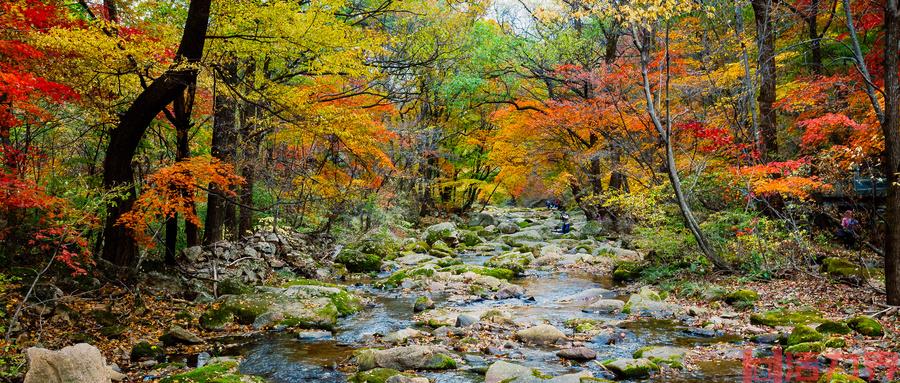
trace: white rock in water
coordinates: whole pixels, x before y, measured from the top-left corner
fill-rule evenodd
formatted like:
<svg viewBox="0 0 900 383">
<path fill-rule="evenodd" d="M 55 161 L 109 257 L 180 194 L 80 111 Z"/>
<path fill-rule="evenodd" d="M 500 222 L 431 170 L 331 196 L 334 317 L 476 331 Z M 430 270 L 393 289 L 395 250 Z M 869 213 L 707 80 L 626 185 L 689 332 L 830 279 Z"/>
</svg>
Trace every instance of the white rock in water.
<svg viewBox="0 0 900 383">
<path fill-rule="evenodd" d="M 81 343 L 73 346 L 66 347 L 57 351 L 33 347 L 26 350 L 29 368 L 24 380 L 25 383 L 107 383 L 111 382 L 110 371 L 106 364 L 105 359 L 97 348 L 85 343 Z"/>
</svg>

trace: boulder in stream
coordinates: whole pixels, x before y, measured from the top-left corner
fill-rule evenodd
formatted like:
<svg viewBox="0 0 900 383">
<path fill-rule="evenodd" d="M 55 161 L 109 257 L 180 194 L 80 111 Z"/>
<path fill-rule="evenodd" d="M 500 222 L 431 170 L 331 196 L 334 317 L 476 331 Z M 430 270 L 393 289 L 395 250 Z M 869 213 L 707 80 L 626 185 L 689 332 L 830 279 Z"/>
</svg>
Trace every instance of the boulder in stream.
<svg viewBox="0 0 900 383">
<path fill-rule="evenodd" d="M 499 383 L 503 382 L 526 383 L 580 383 L 593 376 L 591 372 L 586 371 L 554 377 L 546 374 L 537 369 L 503 361 L 499 361 L 492 364 L 488 369 L 485 375 L 485 383 Z"/>
<path fill-rule="evenodd" d="M 387 368 L 399 370 L 440 370 L 453 369 L 457 367 L 456 362 L 442 347 L 418 345 L 398 347 L 382 350 L 372 349 L 359 350 L 356 354 L 355 359 L 359 369 L 364 371 L 376 368 Z"/>
<path fill-rule="evenodd" d="M 654 371 L 658 371 L 659 367 L 649 359 L 645 358 L 631 359 L 633 358 L 622 358 L 606 362 L 603 365 L 612 372 L 620 379 L 634 379 L 647 377 Z"/>
<path fill-rule="evenodd" d="M 554 326 L 547 324 L 543 324 L 516 331 L 516 337 L 522 341 L 528 343 L 542 345 L 550 345 L 566 339 L 566 335 Z"/>
</svg>

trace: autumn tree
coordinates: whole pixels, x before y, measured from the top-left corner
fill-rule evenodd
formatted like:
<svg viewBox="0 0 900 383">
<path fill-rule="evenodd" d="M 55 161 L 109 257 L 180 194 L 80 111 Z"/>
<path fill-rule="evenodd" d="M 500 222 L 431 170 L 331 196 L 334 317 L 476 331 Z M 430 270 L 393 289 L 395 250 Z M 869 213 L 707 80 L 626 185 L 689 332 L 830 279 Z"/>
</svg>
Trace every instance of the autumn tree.
<svg viewBox="0 0 900 383">
<path fill-rule="evenodd" d="M 103 257 L 116 265 L 129 266 L 135 261 L 137 253 L 136 244 L 128 229 L 118 224 L 119 218 L 131 209 L 135 196 L 133 187 L 134 175 L 131 162 L 137 148 L 149 124 L 167 105 L 171 103 L 194 83 L 199 69 L 198 65 L 203 53 L 209 19 L 211 0 L 192 0 L 189 6 L 183 34 L 173 64 L 160 76 L 154 80 L 143 90 L 122 115 L 116 128 L 110 131 L 110 137 L 105 156 L 103 183 L 108 188 L 125 186 L 127 190 L 108 210 L 104 231 Z"/>
</svg>

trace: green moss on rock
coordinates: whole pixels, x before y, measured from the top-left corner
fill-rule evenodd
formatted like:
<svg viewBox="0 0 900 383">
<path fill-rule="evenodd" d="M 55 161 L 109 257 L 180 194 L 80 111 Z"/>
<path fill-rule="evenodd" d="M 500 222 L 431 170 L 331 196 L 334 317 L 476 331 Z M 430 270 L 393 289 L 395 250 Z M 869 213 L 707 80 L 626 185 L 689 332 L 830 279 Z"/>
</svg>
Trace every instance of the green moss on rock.
<svg viewBox="0 0 900 383">
<path fill-rule="evenodd" d="M 534 257 L 530 253 L 510 252 L 491 257 L 485 264 L 485 266 L 496 268 L 501 268 L 510 270 L 519 275 L 523 274 Z"/>
<path fill-rule="evenodd" d="M 781 309 L 777 309 L 761 313 L 752 314 L 750 318 L 751 324 L 758 325 L 765 325 L 774 327 L 779 326 L 804 325 L 812 323 L 820 323 L 824 321 L 820 312 L 812 309 L 807 309 L 795 311 Z"/>
<path fill-rule="evenodd" d="M 335 259 L 335 263 L 343 264 L 349 272 L 359 273 L 377 271 L 381 269 L 382 260 L 377 254 L 366 254 L 356 249 L 348 248 L 343 248 Z"/>
<path fill-rule="evenodd" d="M 865 279 L 867 273 L 865 269 L 848 260 L 841 258 L 831 257 L 823 259 L 821 269 L 833 277 L 841 279 Z"/>
<path fill-rule="evenodd" d="M 828 320 L 816 327 L 817 331 L 824 334 L 839 334 L 844 335 L 849 334 L 852 330 L 845 322 L 841 321 L 834 321 Z"/>
<path fill-rule="evenodd" d="M 824 339 L 823 335 L 817 331 L 807 326 L 803 325 L 794 328 L 787 340 L 787 345 L 790 346 L 796 345 L 801 343 L 814 342 L 820 341 Z"/>
<path fill-rule="evenodd" d="M 822 375 L 816 383 L 865 383 L 864 379 L 839 371 L 831 371 Z"/>
<path fill-rule="evenodd" d="M 618 359 L 604 362 L 602 365 L 615 374 L 618 379 L 632 379 L 643 378 L 649 376 L 651 372 L 659 370 L 659 366 L 648 359 L 642 358 L 638 359 Z"/>
<path fill-rule="evenodd" d="M 815 342 L 808 342 L 796 344 L 788 347 L 783 350 L 787 353 L 819 353 L 824 351 L 826 347 L 824 343 L 820 341 Z"/>
<path fill-rule="evenodd" d="M 884 335 L 883 328 L 881 324 L 878 321 L 867 316 L 858 316 L 851 319 L 847 322 L 848 327 L 861 334 L 867 336 L 876 337 L 880 337 Z"/>
<path fill-rule="evenodd" d="M 396 375 L 401 375 L 402 373 L 397 370 L 386 368 L 376 368 L 366 371 L 361 371 L 353 375 L 348 381 L 352 383 L 385 383 L 390 378 Z"/>
<path fill-rule="evenodd" d="M 620 282 L 629 281 L 635 280 L 640 277 L 642 267 L 640 263 L 627 261 L 623 261 L 618 263 L 614 266 L 613 273 L 613 279 Z"/>
<path fill-rule="evenodd" d="M 183 373 L 164 378 L 159 383 L 197 383 L 201 382 L 208 383 L 261 383 L 265 381 L 262 378 L 244 375 L 237 372 L 238 362 L 223 362 L 205 366 Z"/>
</svg>

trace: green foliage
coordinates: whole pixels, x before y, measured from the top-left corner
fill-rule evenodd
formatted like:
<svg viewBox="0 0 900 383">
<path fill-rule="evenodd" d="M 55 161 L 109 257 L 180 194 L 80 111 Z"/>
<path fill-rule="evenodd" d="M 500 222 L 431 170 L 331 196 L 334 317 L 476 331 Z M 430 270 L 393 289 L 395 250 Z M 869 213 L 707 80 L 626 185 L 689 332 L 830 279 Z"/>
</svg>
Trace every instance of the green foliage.
<svg viewBox="0 0 900 383">
<path fill-rule="evenodd" d="M 741 210 L 727 210 L 711 214 L 700 226 L 711 243 L 716 247 L 729 263 L 734 264 L 750 278 L 756 278 L 767 279 L 773 277 L 773 273 L 783 267 L 786 261 L 781 243 L 789 238 L 785 228 L 778 222 L 759 216 L 755 213 Z"/>
</svg>

